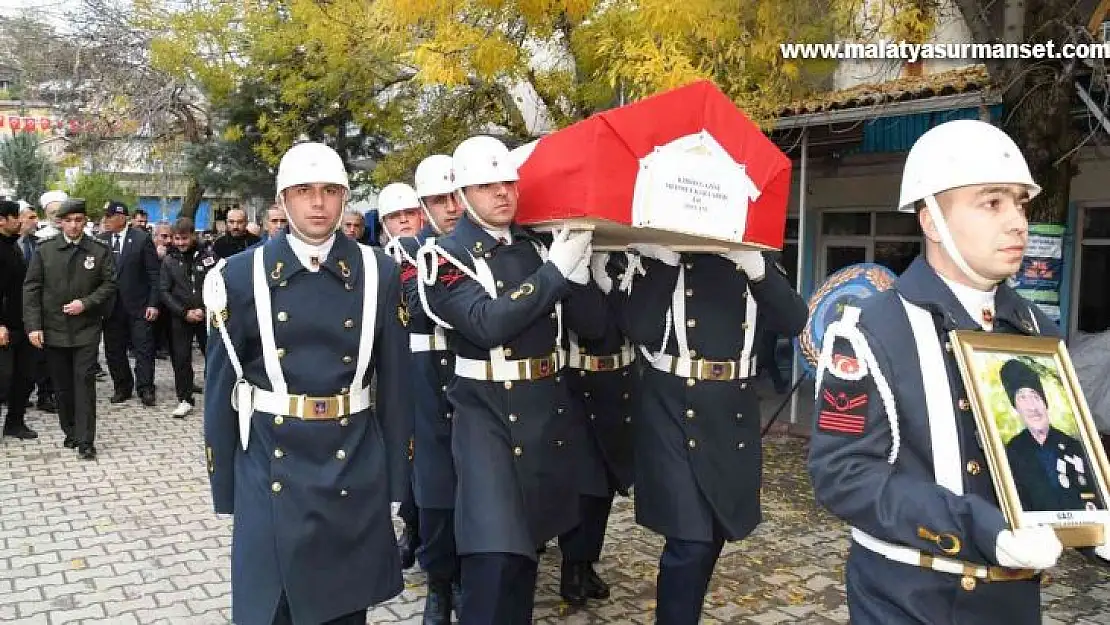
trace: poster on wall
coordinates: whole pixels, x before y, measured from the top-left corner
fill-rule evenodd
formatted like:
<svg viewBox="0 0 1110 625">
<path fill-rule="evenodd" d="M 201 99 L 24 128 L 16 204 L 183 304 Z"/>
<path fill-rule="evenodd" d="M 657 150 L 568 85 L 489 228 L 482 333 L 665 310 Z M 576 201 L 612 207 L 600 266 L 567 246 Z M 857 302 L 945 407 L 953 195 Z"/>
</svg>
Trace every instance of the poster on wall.
<svg viewBox="0 0 1110 625">
<path fill-rule="evenodd" d="M 1063 245 L 1065 226 L 1057 224 L 1030 224 L 1028 242 L 1025 255 L 1020 269 L 1011 282 L 1019 294 L 1038 305 L 1044 313 L 1056 323 L 1060 324 L 1060 298 L 1063 269 Z"/>
</svg>

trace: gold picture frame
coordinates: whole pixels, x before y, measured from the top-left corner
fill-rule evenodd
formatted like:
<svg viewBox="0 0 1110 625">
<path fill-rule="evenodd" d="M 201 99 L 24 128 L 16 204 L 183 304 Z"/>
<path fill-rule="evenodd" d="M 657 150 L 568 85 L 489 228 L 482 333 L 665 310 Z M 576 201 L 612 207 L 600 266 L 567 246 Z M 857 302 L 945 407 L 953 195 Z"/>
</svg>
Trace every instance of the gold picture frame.
<svg viewBox="0 0 1110 625">
<path fill-rule="evenodd" d="M 1098 546 L 1104 542 L 1105 524 L 1110 522 L 1110 465 L 1063 340 L 1052 337 L 1036 337 L 957 330 L 949 334 L 972 409 L 1001 509 L 1011 528 L 1051 525 L 1063 544 L 1070 547 Z"/>
</svg>

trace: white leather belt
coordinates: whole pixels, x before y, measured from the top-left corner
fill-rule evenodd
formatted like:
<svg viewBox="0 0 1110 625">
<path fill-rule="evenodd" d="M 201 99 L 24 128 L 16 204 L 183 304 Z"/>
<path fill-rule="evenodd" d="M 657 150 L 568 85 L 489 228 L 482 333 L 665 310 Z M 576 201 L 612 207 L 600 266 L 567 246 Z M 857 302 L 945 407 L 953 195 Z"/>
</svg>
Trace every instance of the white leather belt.
<svg viewBox="0 0 1110 625">
<path fill-rule="evenodd" d="M 340 418 L 361 412 L 369 408 L 371 393 L 369 388 L 358 389 L 350 393 L 323 397 L 278 393 L 254 387 L 252 401 L 254 410 L 276 415 L 293 417 L 308 420 L 323 420 Z"/>
<path fill-rule="evenodd" d="M 702 359 L 693 359 L 673 356 L 669 354 L 661 354 L 657 359 L 651 362 L 652 366 L 661 371 L 673 374 L 679 377 L 718 381 L 741 380 L 749 378 L 751 361 L 747 359 L 736 361 L 714 361 Z"/>
<path fill-rule="evenodd" d="M 908 547 L 892 544 L 874 537 L 856 528 L 852 528 L 851 533 L 853 539 L 857 544 L 891 560 L 906 564 L 970 578 L 976 578 L 991 581 L 1012 581 L 1033 579 L 1038 571 L 1031 569 L 1015 569 L 970 563 L 935 555 Z M 958 549 L 959 543 L 955 542 L 952 546 Z"/>
<path fill-rule="evenodd" d="M 496 361 L 488 360 L 477 360 L 456 356 L 455 361 L 455 372 L 458 376 L 470 379 L 484 381 L 506 381 L 537 380 L 555 375 L 564 365 L 565 358 L 562 352 L 554 352 L 550 355 L 540 358 Z"/>
<path fill-rule="evenodd" d="M 572 350 L 569 355 L 568 367 L 593 372 L 612 371 L 622 369 L 630 365 L 635 360 L 635 351 L 631 345 L 625 344 L 618 353 L 606 355 L 592 355 L 584 354 L 579 350 Z"/>
<path fill-rule="evenodd" d="M 438 332 L 434 334 L 410 334 L 410 350 L 414 353 L 437 351 L 444 351 L 448 349 L 446 339 L 444 335 Z"/>
</svg>

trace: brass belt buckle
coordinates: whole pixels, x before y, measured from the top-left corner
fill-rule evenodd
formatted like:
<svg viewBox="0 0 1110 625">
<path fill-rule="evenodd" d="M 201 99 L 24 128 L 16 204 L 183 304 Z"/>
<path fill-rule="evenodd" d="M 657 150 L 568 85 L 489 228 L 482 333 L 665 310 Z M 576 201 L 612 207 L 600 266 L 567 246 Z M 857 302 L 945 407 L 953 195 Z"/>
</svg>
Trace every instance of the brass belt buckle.
<svg viewBox="0 0 1110 625">
<path fill-rule="evenodd" d="M 533 380 L 545 378 L 554 374 L 555 370 L 554 363 L 554 359 L 549 356 L 544 358 L 537 358 L 529 359 L 528 363 L 529 375 L 529 379 Z"/>
<path fill-rule="evenodd" d="M 703 360 L 701 366 L 702 379 L 715 381 L 728 380 L 733 378 L 735 363 L 728 361 L 715 361 Z"/>
<path fill-rule="evenodd" d="M 306 396 L 303 401 L 301 417 L 308 420 L 321 419 L 333 419 L 339 416 L 341 400 L 341 396 L 323 397 L 310 397 Z"/>
<path fill-rule="evenodd" d="M 615 370 L 617 367 L 617 359 L 613 356 L 600 356 L 595 358 L 595 369 L 598 371 L 604 371 Z"/>
</svg>

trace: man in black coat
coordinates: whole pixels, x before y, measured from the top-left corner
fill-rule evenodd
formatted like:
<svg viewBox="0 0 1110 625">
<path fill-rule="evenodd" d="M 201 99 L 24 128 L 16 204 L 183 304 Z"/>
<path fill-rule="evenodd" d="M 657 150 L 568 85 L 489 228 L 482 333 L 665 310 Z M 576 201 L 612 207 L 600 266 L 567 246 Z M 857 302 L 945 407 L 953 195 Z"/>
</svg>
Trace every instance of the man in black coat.
<svg viewBox="0 0 1110 625">
<path fill-rule="evenodd" d="M 246 230 L 247 218 L 245 211 L 238 209 L 232 209 L 227 212 L 226 220 L 227 231 L 212 243 L 212 250 L 218 257 L 226 259 L 259 243 L 260 238 Z"/>
<path fill-rule="evenodd" d="M 215 266 L 218 259 L 206 248 L 198 248 L 194 224 L 190 218 L 180 218 L 173 227 L 172 237 L 173 247 L 168 250 L 162 262 L 160 285 L 160 298 L 169 314 L 171 339 L 170 344 L 176 391 L 179 404 L 173 412 L 174 417 L 182 418 L 193 409 L 194 378 L 192 368 L 192 347 L 195 339 L 204 353 L 207 339 L 203 298 L 203 283 L 208 271 Z"/>
<path fill-rule="evenodd" d="M 158 318 L 159 294 L 158 290 L 160 267 L 154 242 L 147 230 L 127 226 L 128 209 L 123 203 L 112 201 L 105 206 L 104 231 L 98 236 L 108 244 L 113 253 L 118 293 L 113 310 L 105 321 L 104 334 L 105 355 L 114 388 L 111 403 L 119 403 L 128 400 L 136 389 L 144 405 L 153 406 L 155 402 L 153 322 Z M 135 370 L 133 376 L 128 358 L 128 345 L 134 350 Z"/>
<path fill-rule="evenodd" d="M 1015 358 L 1006 362 L 1000 372 L 1001 381 L 1016 413 L 1022 418 L 1025 428 L 1006 444 L 1006 453 L 1024 511 L 1082 510 L 1104 508 L 1098 502 L 1092 469 L 1079 441 L 1052 426 L 1041 378 L 1028 364 Z"/>
<path fill-rule="evenodd" d="M 7 386 L 7 415 L 3 425 L 3 435 L 23 439 L 36 439 L 38 434 L 25 424 L 24 417 L 33 384 L 36 365 L 35 351 L 26 336 L 22 319 L 22 289 L 27 267 L 23 255 L 16 245 L 20 231 L 19 205 L 12 201 L 0 200 L 0 357 L 10 358 L 11 373 L 10 382 Z"/>
<path fill-rule="evenodd" d="M 84 234 L 87 219 L 84 199 L 71 198 L 64 201 L 57 214 L 62 232 L 41 242 L 29 265 L 23 288 L 23 318 L 25 329 L 32 345 L 45 350 L 54 382 L 59 419 L 65 436 L 64 447 L 77 449 L 81 459 L 95 460 L 95 368 L 104 314 L 111 308 L 116 291 L 114 263 L 111 252 L 103 243 Z"/>
</svg>

